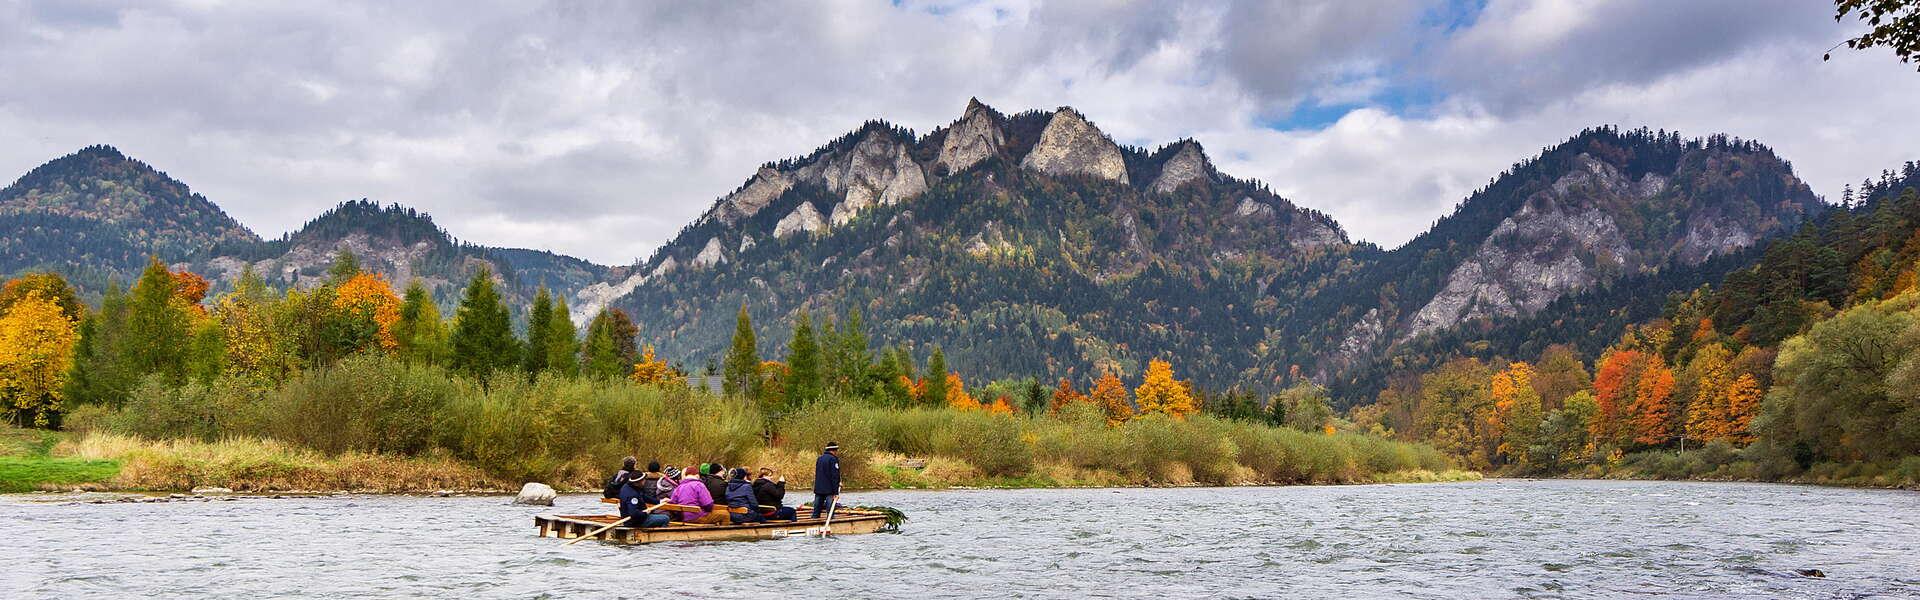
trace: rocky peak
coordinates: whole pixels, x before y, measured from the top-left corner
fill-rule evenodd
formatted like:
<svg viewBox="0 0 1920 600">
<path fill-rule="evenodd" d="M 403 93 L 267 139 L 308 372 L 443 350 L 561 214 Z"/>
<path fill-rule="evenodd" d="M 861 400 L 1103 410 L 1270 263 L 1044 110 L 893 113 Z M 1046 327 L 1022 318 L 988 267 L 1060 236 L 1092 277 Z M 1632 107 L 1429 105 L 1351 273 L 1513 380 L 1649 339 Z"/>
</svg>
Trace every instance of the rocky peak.
<svg viewBox="0 0 1920 600">
<path fill-rule="evenodd" d="M 934 166 L 935 173 L 941 176 L 947 176 L 964 170 L 998 152 L 1005 144 L 1004 136 L 996 123 L 994 112 L 976 98 L 970 100 L 962 118 L 951 126 L 945 136 Z"/>
<path fill-rule="evenodd" d="M 792 187 L 794 183 L 792 179 L 771 166 L 763 165 L 745 186 L 724 198 L 709 216 L 716 216 L 723 222 L 731 224 L 755 215 Z"/>
<path fill-rule="evenodd" d="M 843 200 L 833 208 L 830 221 L 832 225 L 845 224 L 861 211 L 876 205 L 890 205 L 924 192 L 927 187 L 925 174 L 909 153 L 910 140 L 900 140 L 882 129 L 871 129 L 843 160 L 827 165 L 822 175 L 831 191 L 844 192 Z"/>
<path fill-rule="evenodd" d="M 1087 175 L 1125 184 L 1130 181 L 1119 146 L 1071 107 L 1061 107 L 1051 118 L 1034 147 L 1021 162 L 1024 168 L 1052 175 Z"/>
<path fill-rule="evenodd" d="M 1213 175 L 1212 167 L 1199 143 L 1192 140 L 1186 140 L 1179 143 L 1179 148 L 1163 165 L 1159 174 L 1149 186 L 1149 191 L 1158 194 L 1170 194 L 1182 186 L 1192 182 L 1210 179 Z"/>
<path fill-rule="evenodd" d="M 827 225 L 820 214 L 810 202 L 803 202 L 790 213 L 776 224 L 773 234 L 776 238 L 784 237 L 797 233 L 813 233 L 824 229 Z"/>
</svg>

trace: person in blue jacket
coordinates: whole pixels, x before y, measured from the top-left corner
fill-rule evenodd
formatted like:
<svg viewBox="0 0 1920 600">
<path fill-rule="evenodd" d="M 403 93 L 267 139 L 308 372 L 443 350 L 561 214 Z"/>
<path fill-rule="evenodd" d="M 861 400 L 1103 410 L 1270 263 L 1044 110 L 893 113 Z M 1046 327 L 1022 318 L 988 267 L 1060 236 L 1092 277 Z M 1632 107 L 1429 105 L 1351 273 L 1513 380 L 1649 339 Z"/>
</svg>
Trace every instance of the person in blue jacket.
<svg viewBox="0 0 1920 600">
<path fill-rule="evenodd" d="M 630 477 L 619 487 L 620 515 L 629 519 L 625 526 L 646 528 L 667 526 L 670 521 L 669 515 L 649 512 L 649 508 L 662 502 L 654 480 L 644 477 Z"/>
<path fill-rule="evenodd" d="M 730 519 L 733 524 L 763 523 L 768 520 L 761 514 L 753 484 L 747 479 L 749 472 L 744 468 L 735 468 L 731 472 L 725 491 L 725 500 L 730 512 Z"/>
<path fill-rule="evenodd" d="M 838 443 L 830 442 L 825 447 L 821 456 L 817 458 L 814 473 L 813 491 L 815 495 L 811 517 L 818 518 L 825 512 L 830 510 L 833 503 L 837 501 L 841 486 L 841 475 Z"/>
</svg>

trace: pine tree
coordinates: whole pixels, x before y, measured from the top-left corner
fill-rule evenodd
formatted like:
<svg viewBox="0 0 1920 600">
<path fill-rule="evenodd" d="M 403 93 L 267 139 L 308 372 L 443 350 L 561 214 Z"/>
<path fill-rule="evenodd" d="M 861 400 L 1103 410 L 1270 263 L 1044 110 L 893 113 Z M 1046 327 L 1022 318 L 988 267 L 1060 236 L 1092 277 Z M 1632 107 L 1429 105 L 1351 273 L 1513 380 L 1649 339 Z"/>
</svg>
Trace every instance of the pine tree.
<svg viewBox="0 0 1920 600">
<path fill-rule="evenodd" d="M 336 254 L 328 270 L 328 282 L 332 284 L 337 285 L 362 272 L 362 269 L 355 255 L 349 250 L 342 248 Z"/>
<path fill-rule="evenodd" d="M 500 370 L 515 368 L 519 362 L 520 342 L 513 335 L 509 313 L 493 283 L 490 270 L 482 266 L 474 275 L 465 290 L 456 314 L 456 322 L 450 339 L 451 351 L 449 365 L 453 370 L 483 379 Z"/>
<path fill-rule="evenodd" d="M 834 381 L 837 391 L 847 395 L 865 391 L 871 368 L 872 357 L 867 336 L 864 331 L 860 312 L 856 309 L 850 311 L 839 329 L 838 334 L 833 343 L 835 348 L 833 361 L 835 365 Z"/>
<path fill-rule="evenodd" d="M 736 326 L 729 349 L 723 364 L 722 391 L 725 396 L 733 398 L 751 398 L 757 396 L 760 361 L 757 351 L 757 343 L 746 306 L 742 305 L 736 317 Z"/>
<path fill-rule="evenodd" d="M 920 395 L 922 405 L 931 406 L 939 406 L 945 403 L 949 394 L 947 374 L 949 374 L 943 350 L 936 345 L 927 364 L 923 377 Z"/>
<path fill-rule="evenodd" d="M 785 404 L 790 408 L 805 406 L 819 399 L 822 391 L 820 350 L 814 334 L 810 316 L 803 311 L 796 320 L 793 337 L 789 347 L 787 389 L 788 398 Z"/>
<path fill-rule="evenodd" d="M 547 368 L 557 373 L 571 377 L 580 373 L 580 367 L 578 333 L 572 320 L 569 308 L 563 299 L 555 297 L 549 321 L 549 341 L 545 348 Z"/>
<path fill-rule="evenodd" d="M 538 290 L 528 313 L 527 344 L 529 350 L 522 358 L 522 369 L 532 375 L 536 375 L 548 369 L 548 349 L 552 341 L 552 297 L 545 286 L 541 286 Z"/>
<path fill-rule="evenodd" d="M 393 327 L 393 335 L 399 346 L 398 353 L 403 359 L 426 364 L 439 364 L 447 358 L 447 330 L 436 305 L 422 282 L 416 277 L 408 283 L 400 306 L 398 318 Z"/>
<path fill-rule="evenodd" d="M 610 378 L 622 376 L 627 367 L 614 339 L 616 326 L 611 312 L 603 308 L 590 322 L 585 345 L 583 349 L 583 372 L 589 376 L 599 378 Z"/>
<path fill-rule="evenodd" d="M 609 318 L 608 331 L 616 352 L 623 365 L 631 364 L 638 361 L 640 357 L 637 339 L 639 329 L 631 318 L 624 310 L 617 308 L 611 308 L 607 310 Z"/>
</svg>

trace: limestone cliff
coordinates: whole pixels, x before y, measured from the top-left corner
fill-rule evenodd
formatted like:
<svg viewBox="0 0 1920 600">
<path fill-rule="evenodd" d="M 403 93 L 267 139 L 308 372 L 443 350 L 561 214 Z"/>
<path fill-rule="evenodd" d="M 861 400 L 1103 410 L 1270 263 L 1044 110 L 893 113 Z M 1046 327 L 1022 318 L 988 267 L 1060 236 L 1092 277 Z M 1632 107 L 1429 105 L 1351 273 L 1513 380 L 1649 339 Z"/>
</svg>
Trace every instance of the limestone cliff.
<svg viewBox="0 0 1920 600">
<path fill-rule="evenodd" d="M 1063 107 L 1055 112 L 1035 145 L 1022 160 L 1022 167 L 1051 175 L 1085 175 L 1125 184 L 1129 182 L 1125 160 L 1118 146 L 1077 111 L 1069 107 Z"/>
</svg>

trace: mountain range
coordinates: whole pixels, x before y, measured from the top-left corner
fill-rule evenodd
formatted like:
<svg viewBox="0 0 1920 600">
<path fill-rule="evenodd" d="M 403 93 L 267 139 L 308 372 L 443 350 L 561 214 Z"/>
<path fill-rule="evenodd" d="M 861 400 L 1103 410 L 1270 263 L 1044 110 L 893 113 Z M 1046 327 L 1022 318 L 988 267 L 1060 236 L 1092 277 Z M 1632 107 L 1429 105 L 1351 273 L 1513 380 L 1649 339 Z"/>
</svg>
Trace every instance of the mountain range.
<svg viewBox="0 0 1920 600">
<path fill-rule="evenodd" d="M 342 204 L 279 239 L 264 240 L 178 181 L 107 146 L 90 147 L 35 168 L 0 194 L 0 272 L 54 268 L 88 290 L 129 279 L 149 254 L 227 282 L 249 267 L 283 286 L 314 282 L 341 249 L 398 283 L 419 277 L 448 305 L 472 268 L 491 267 L 520 305 L 542 284 L 556 290 L 583 317 L 608 306 L 625 309 L 662 355 L 695 368 L 722 353 L 742 305 L 761 327 L 762 355 L 778 355 L 792 320 L 804 312 L 831 319 L 858 309 L 870 336 L 879 344 L 943 348 L 955 369 L 972 377 L 1026 376 L 1086 378 L 1108 367 L 1136 374 L 1148 358 L 1167 357 L 1202 386 L 1268 389 L 1307 378 L 1329 385 L 1351 400 L 1367 397 L 1411 349 L 1441 353 L 1434 340 L 1487 352 L 1520 351 L 1503 327 L 1599 328 L 1630 308 L 1748 264 L 1755 244 L 1795 229 L 1825 207 L 1782 159 L 1755 141 L 1600 127 L 1584 130 L 1499 174 L 1426 232 L 1396 249 L 1352 241 L 1335 219 L 1277 195 L 1265 184 L 1219 172 L 1198 140 L 1179 140 L 1151 150 L 1118 144 L 1073 108 L 1005 114 L 974 100 L 957 120 L 923 135 L 877 120 L 806 154 L 765 164 L 644 261 L 613 268 L 543 251 L 480 246 L 458 241 L 417 210 L 359 200 Z"/>
</svg>

